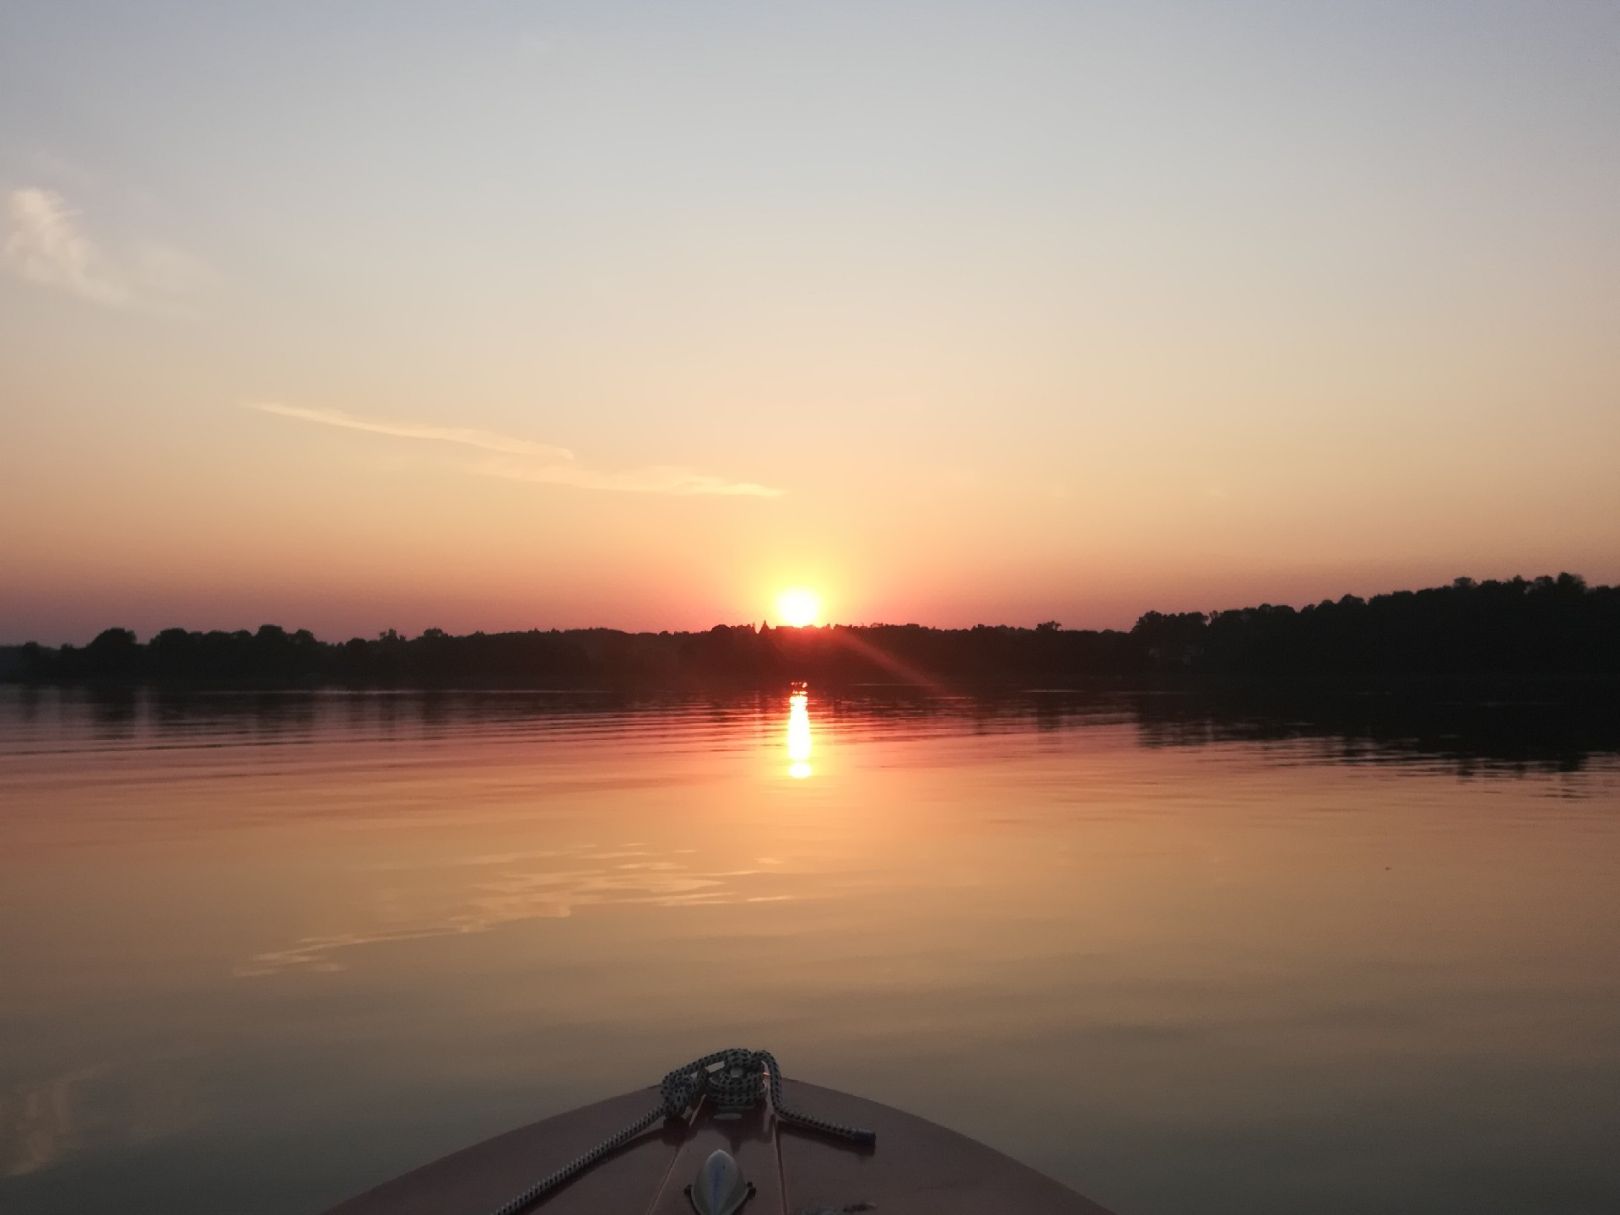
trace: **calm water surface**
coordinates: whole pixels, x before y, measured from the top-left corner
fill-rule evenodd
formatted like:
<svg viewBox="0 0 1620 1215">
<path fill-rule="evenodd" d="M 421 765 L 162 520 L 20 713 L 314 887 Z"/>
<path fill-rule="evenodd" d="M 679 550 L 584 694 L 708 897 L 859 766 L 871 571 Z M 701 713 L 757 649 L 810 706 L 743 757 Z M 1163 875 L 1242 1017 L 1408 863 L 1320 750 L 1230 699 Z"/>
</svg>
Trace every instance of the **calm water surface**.
<svg viewBox="0 0 1620 1215">
<path fill-rule="evenodd" d="M 1435 739 L 1262 722 L 1042 695 L 995 702 L 891 696 L 633 704 L 558 695 L 101 696 L 0 690 L 0 1210 L 19 1213 L 127 1211 L 301 1215 L 469 1141 L 654 1080 L 676 1063 L 725 1044 L 773 1048 L 791 1072 L 907 1108 L 987 1141 L 1130 1215 L 1188 1212 L 1614 1212 L 1620 1205 L 1620 774 L 1612 749 L 1554 745 L 1530 756 L 1442 731 Z"/>
</svg>

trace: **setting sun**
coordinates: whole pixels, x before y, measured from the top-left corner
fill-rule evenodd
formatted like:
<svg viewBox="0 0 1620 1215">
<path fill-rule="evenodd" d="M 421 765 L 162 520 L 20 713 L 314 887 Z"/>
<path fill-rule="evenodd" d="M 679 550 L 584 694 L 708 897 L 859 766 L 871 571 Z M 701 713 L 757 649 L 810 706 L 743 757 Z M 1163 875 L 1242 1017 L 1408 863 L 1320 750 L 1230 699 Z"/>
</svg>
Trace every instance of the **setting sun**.
<svg viewBox="0 0 1620 1215">
<path fill-rule="evenodd" d="M 778 623 L 794 627 L 803 627 L 817 624 L 820 618 L 821 610 L 819 595 L 807 589 L 795 588 L 783 591 L 777 598 L 777 613 Z"/>
</svg>

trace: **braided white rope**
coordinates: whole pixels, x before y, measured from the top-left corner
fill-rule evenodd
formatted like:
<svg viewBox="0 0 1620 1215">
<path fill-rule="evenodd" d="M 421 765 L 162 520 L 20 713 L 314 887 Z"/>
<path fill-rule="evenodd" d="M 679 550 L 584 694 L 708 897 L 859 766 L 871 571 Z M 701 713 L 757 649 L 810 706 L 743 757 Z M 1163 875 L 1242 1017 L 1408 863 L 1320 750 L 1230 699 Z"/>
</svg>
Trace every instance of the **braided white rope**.
<svg viewBox="0 0 1620 1215">
<path fill-rule="evenodd" d="M 647 1114 L 531 1186 L 495 1211 L 491 1215 L 517 1215 L 553 1190 L 605 1158 L 651 1127 L 660 1117 L 678 1120 L 707 1096 L 722 1108 L 740 1109 L 753 1107 L 763 1097 L 762 1074 L 768 1078 L 770 1104 L 780 1121 L 864 1145 L 875 1144 L 875 1132 L 820 1119 L 784 1105 L 781 1095 L 781 1069 L 771 1052 L 731 1048 L 706 1055 L 666 1074 L 660 1085 L 660 1104 Z"/>
</svg>

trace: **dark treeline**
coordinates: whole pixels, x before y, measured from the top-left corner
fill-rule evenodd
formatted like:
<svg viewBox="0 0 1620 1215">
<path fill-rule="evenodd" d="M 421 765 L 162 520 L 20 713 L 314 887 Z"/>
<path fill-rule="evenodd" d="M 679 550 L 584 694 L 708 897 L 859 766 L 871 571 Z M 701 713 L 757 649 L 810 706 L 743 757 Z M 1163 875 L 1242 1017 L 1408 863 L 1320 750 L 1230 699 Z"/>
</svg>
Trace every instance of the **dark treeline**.
<svg viewBox="0 0 1620 1215">
<path fill-rule="evenodd" d="M 1460 578 L 1449 586 L 1293 607 L 1268 605 L 1211 613 L 1146 613 L 1131 630 L 1064 630 L 1055 620 L 1030 628 L 985 625 L 955 630 L 884 624 L 797 629 L 722 625 L 701 633 L 631 633 L 601 629 L 450 636 L 434 628 L 413 639 L 389 631 L 376 638 L 324 643 L 308 632 L 266 625 L 253 632 L 162 631 L 143 644 L 130 629 L 107 629 L 85 647 L 25 645 L 0 651 L 0 675 L 18 682 L 109 682 L 238 686 L 657 688 L 772 685 L 795 678 L 827 684 L 882 683 L 947 686 L 1060 686 L 1098 680 L 1192 676 L 1335 678 L 1373 675 L 1454 677 L 1620 675 L 1620 587 L 1589 587 L 1576 575 L 1480 582 Z"/>
</svg>

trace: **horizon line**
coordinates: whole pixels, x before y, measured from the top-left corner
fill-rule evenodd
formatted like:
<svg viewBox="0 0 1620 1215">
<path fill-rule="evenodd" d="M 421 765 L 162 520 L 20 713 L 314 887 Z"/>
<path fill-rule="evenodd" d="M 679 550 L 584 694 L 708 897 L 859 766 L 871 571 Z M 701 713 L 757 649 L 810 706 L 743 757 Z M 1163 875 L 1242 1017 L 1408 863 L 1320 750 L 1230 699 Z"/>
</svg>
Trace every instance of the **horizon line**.
<svg viewBox="0 0 1620 1215">
<path fill-rule="evenodd" d="M 1055 619 L 1028 624 L 977 622 L 971 625 L 946 626 L 907 621 L 827 622 L 800 626 L 770 623 L 769 616 L 737 622 L 719 621 L 703 628 L 626 628 L 607 625 L 531 626 L 455 633 L 430 625 L 413 637 L 390 626 L 369 637 L 356 634 L 341 641 L 323 641 L 312 629 L 292 628 L 266 621 L 255 627 L 198 629 L 176 624 L 151 631 L 146 641 L 176 629 L 189 635 L 253 635 L 267 628 L 279 629 L 289 637 L 305 631 L 320 644 L 335 645 L 355 640 L 382 640 L 392 634 L 401 641 L 417 641 L 436 631 L 448 638 L 534 633 L 560 633 L 610 632 L 628 635 L 701 635 L 719 628 L 802 632 L 841 629 L 913 628 L 944 632 L 970 632 L 976 629 L 1003 629 L 1073 633 L 1129 633 L 1148 616 L 1171 618 L 1202 615 L 1207 621 L 1223 614 L 1285 609 L 1296 612 L 1353 601 L 1364 604 L 1395 596 L 1498 587 L 1518 587 L 1521 591 L 1576 586 L 1586 593 L 1614 592 L 1620 585 L 1589 584 L 1582 575 L 1565 570 L 1555 574 L 1479 580 L 1461 575 L 1450 582 L 1414 588 L 1398 588 L 1363 596 L 1347 592 L 1337 599 L 1323 598 L 1300 604 L 1263 602 L 1203 611 L 1192 609 L 1169 611 L 1149 608 L 1139 612 L 1129 627 L 1065 627 Z M 32 645 L 56 649 L 85 646 L 107 633 L 122 630 L 136 636 L 138 644 L 144 644 L 136 630 L 113 624 L 83 643 L 62 642 L 53 646 L 31 639 L 16 642 L 0 641 L 0 649 L 16 649 Z"/>
</svg>

